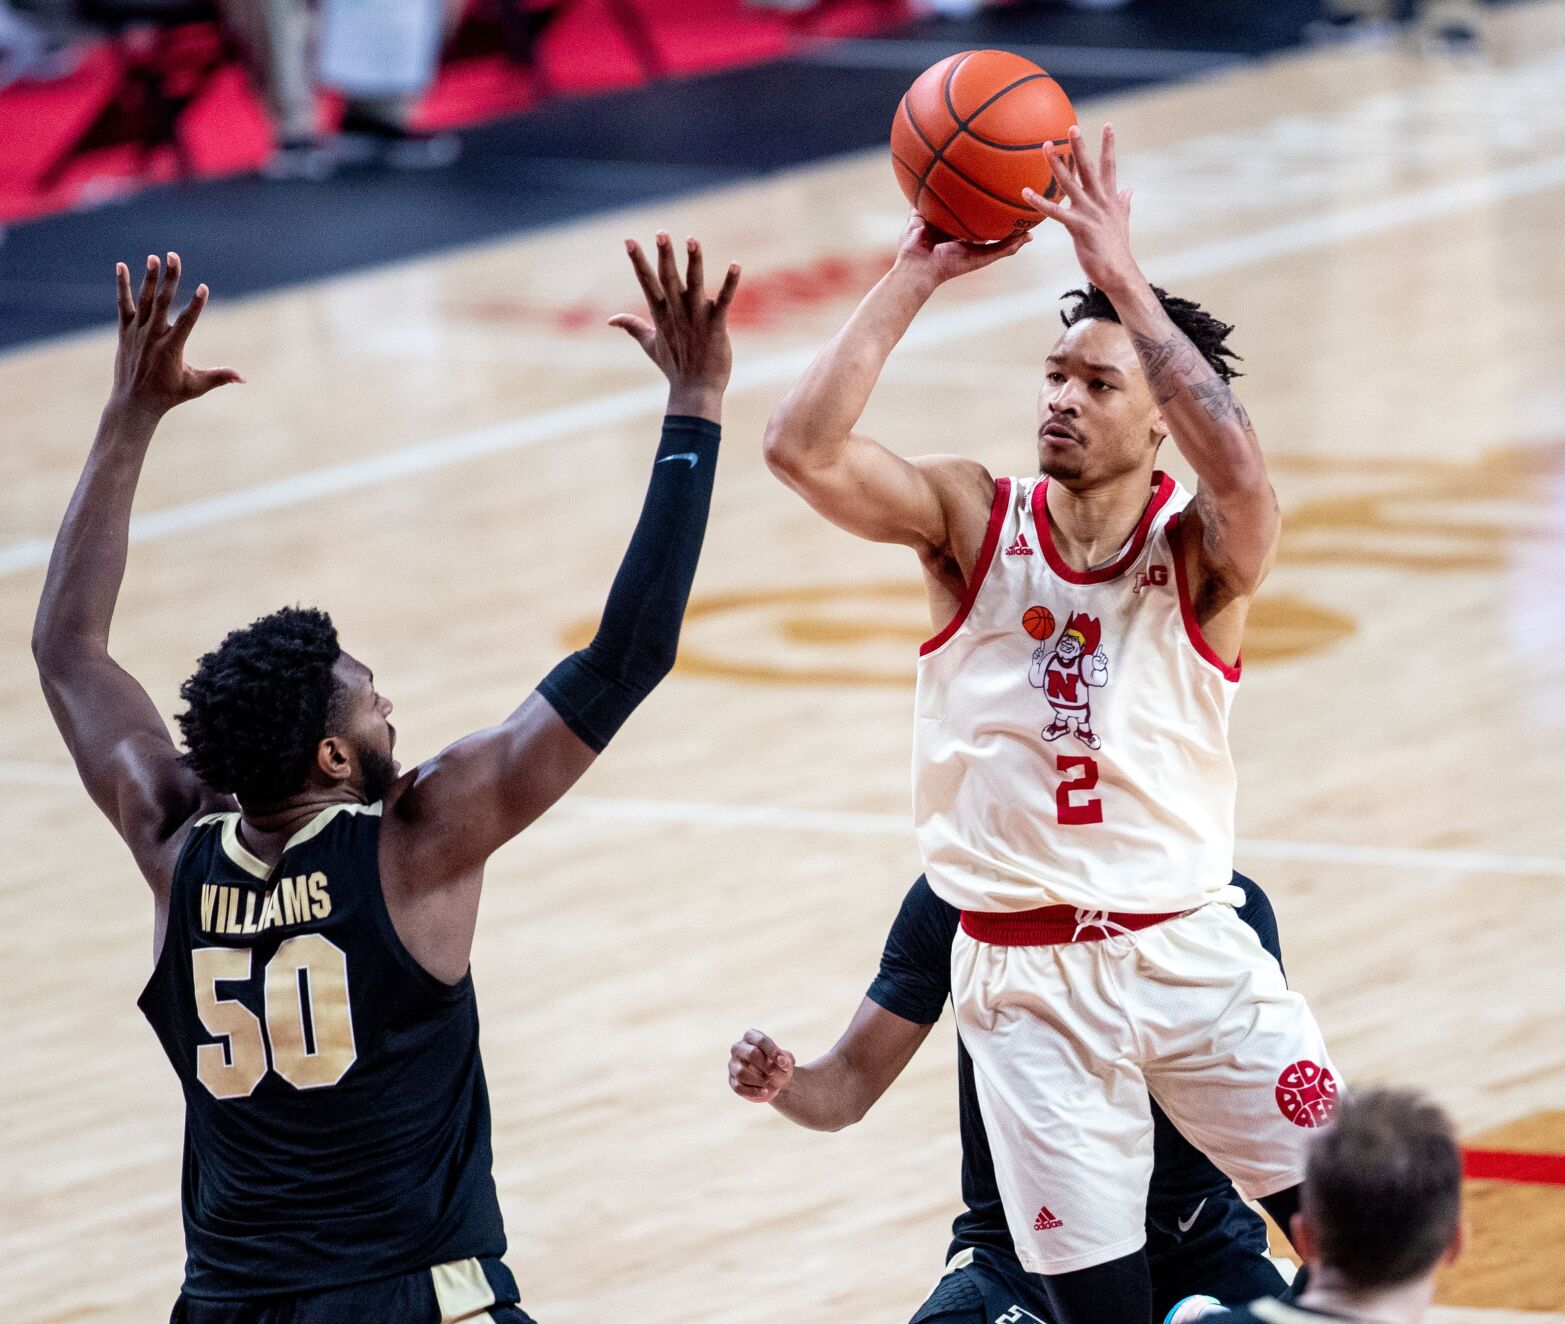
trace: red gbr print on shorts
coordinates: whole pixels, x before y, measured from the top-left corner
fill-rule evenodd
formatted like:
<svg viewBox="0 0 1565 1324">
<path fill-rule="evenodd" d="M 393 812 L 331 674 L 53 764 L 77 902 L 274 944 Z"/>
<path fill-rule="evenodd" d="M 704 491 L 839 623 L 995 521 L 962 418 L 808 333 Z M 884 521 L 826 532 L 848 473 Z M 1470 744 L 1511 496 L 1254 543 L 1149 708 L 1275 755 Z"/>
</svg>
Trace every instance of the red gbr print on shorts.
<svg viewBox="0 0 1565 1324">
<path fill-rule="evenodd" d="M 1301 1128 L 1314 1128 L 1324 1125 L 1336 1108 L 1337 1084 L 1331 1071 L 1308 1060 L 1300 1060 L 1285 1068 L 1279 1076 L 1275 1094 L 1279 1109 L 1288 1120 Z"/>
<path fill-rule="evenodd" d="M 1046 1206 L 1041 1206 L 1033 1226 L 1034 1231 L 1052 1230 L 1063 1226 L 1062 1220 L 1055 1217 Z"/>
</svg>

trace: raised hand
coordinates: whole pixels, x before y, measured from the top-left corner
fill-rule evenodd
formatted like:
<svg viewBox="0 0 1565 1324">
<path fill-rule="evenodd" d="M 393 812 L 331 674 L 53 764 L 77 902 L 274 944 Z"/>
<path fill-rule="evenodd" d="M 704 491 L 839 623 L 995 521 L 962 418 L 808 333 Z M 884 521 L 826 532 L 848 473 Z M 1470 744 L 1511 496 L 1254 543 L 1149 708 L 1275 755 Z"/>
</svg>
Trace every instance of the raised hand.
<svg viewBox="0 0 1565 1324">
<path fill-rule="evenodd" d="M 985 267 L 1020 251 L 1032 238 L 1031 231 L 1022 231 L 1005 240 L 992 243 L 980 243 L 954 239 L 931 226 L 915 211 L 911 214 L 898 245 L 896 263 L 925 275 L 935 285 Z"/>
<path fill-rule="evenodd" d="M 155 255 L 149 256 L 139 294 L 133 299 L 128 268 L 123 262 L 116 265 L 120 330 L 114 370 L 113 398 L 157 417 L 183 402 L 200 397 L 218 386 L 244 381 L 232 368 L 194 369 L 184 363 L 184 347 L 210 294 L 206 284 L 199 285 L 189 304 L 171 322 L 169 313 L 180 284 L 181 264 L 177 253 L 169 252 L 165 268 Z"/>
<path fill-rule="evenodd" d="M 732 1045 L 729 1063 L 729 1086 L 741 1098 L 760 1103 L 770 1103 L 792 1080 L 796 1062 L 792 1053 L 782 1050 L 763 1032 L 752 1029 L 745 1032 L 740 1041 Z"/>
<path fill-rule="evenodd" d="M 670 381 L 669 412 L 716 417 L 708 411 L 719 405 L 733 366 L 726 316 L 740 280 L 740 266 L 731 263 L 716 297 L 708 299 L 704 286 L 704 264 L 700 243 L 692 237 L 686 239 L 687 267 L 682 282 L 670 238 L 666 232 L 657 233 L 657 269 L 655 273 L 637 241 L 627 238 L 625 246 L 644 294 L 651 321 L 631 314 L 618 314 L 609 321 L 631 335 Z"/>
<path fill-rule="evenodd" d="M 1071 127 L 1069 152 L 1046 155 L 1065 202 L 1050 202 L 1031 188 L 1023 191 L 1025 201 L 1062 225 L 1071 236 L 1083 274 L 1098 288 L 1110 291 L 1138 272 L 1129 239 L 1130 189 L 1118 189 L 1113 125 L 1104 125 L 1099 159 L 1095 165 L 1086 153 L 1079 127 Z"/>
</svg>

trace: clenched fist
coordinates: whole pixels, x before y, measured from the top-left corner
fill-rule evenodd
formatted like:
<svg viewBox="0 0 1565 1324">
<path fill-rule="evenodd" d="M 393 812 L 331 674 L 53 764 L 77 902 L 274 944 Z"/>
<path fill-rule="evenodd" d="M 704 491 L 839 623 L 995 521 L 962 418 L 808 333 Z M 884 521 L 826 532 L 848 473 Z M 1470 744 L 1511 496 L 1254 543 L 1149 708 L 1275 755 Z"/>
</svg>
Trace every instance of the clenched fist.
<svg viewBox="0 0 1565 1324">
<path fill-rule="evenodd" d="M 772 1039 L 759 1030 L 750 1029 L 731 1047 L 728 1073 L 730 1088 L 742 1098 L 755 1102 L 770 1103 L 789 1085 L 797 1062 L 792 1053 L 779 1049 Z"/>
</svg>

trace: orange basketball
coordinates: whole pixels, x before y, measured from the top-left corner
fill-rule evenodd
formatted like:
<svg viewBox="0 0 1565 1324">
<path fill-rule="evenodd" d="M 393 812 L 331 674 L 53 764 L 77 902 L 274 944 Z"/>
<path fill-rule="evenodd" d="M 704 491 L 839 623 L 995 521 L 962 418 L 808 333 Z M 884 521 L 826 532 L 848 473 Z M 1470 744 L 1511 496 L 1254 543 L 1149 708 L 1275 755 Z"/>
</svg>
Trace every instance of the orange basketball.
<svg viewBox="0 0 1565 1324">
<path fill-rule="evenodd" d="M 1025 58 L 999 50 L 959 52 L 937 63 L 918 77 L 900 102 L 892 126 L 891 149 L 897 181 L 915 209 L 931 225 L 958 238 L 993 242 L 1035 225 L 1043 217 L 1022 201 L 1022 189 L 1029 186 L 1050 199 L 1057 188 L 1043 153 L 1065 146 L 1076 115 L 1064 91 L 1046 72 Z"/>
<path fill-rule="evenodd" d="M 1036 605 L 1028 608 L 1022 619 L 1022 623 L 1029 635 L 1041 641 L 1050 637 L 1054 631 L 1056 622 L 1052 614 L 1046 607 Z"/>
</svg>

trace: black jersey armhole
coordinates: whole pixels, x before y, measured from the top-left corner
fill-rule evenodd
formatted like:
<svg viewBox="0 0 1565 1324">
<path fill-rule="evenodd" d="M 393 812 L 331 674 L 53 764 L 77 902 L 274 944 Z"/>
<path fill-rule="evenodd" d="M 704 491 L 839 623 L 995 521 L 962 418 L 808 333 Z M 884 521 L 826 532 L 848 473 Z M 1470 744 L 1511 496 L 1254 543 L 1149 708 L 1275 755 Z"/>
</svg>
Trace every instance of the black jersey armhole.
<svg viewBox="0 0 1565 1324">
<path fill-rule="evenodd" d="M 180 888 L 180 882 L 187 859 L 201 835 L 203 827 L 215 827 L 221 832 L 221 822 L 202 822 L 215 815 L 200 815 L 191 825 L 176 860 L 170 879 L 167 916 L 162 945 L 151 971 L 136 1000 L 136 1005 L 145 1012 L 147 997 L 154 995 L 164 981 L 171 961 L 171 951 L 175 945 L 175 925 L 179 924 L 185 939 L 179 944 L 188 949 L 190 945 L 183 916 L 183 898 Z"/>
<path fill-rule="evenodd" d="M 372 860 L 374 887 L 366 889 L 372 894 L 367 901 L 388 952 L 410 977 L 440 1000 L 454 1002 L 467 995 L 472 987 L 471 959 L 461 979 L 455 983 L 446 983 L 426 969 L 408 949 L 397 931 L 386 901 L 379 854 L 383 823 L 382 815 L 354 815 L 355 823 L 363 822 L 367 816 L 374 824 Z"/>
</svg>

